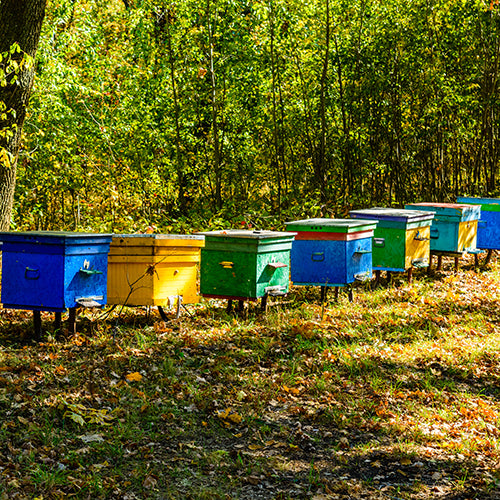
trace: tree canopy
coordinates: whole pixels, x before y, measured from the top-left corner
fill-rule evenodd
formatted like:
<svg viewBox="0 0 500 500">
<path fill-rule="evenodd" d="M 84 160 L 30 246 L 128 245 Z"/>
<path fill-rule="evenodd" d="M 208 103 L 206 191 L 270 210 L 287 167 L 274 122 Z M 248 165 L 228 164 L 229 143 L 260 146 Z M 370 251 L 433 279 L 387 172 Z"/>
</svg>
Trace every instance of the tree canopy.
<svg viewBox="0 0 500 500">
<path fill-rule="evenodd" d="M 220 0 L 164 2 L 159 0 L 109 1 L 94 0 L 49 2 L 36 65 L 37 75 L 23 140 L 14 210 L 14 227 L 135 231 L 153 225 L 163 231 L 180 231 L 242 223 L 276 228 L 286 218 L 313 215 L 344 216 L 352 206 L 400 206 L 408 201 L 427 200 L 449 201 L 459 194 L 497 195 L 498 189 L 500 95 L 498 91 L 500 44 L 500 7 L 488 1 L 366 0 L 315 0 L 306 4 L 292 0 Z"/>
</svg>

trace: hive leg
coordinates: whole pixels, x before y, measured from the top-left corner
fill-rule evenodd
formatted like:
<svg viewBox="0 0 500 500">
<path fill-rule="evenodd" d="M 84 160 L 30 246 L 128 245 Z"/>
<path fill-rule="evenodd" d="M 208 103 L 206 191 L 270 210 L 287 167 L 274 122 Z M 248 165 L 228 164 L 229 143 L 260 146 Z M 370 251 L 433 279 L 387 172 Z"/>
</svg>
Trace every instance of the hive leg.
<svg viewBox="0 0 500 500">
<path fill-rule="evenodd" d="M 354 299 L 353 293 L 353 289 L 350 285 L 348 288 L 348 297 L 350 302 L 353 302 L 353 297 Z"/>
<path fill-rule="evenodd" d="M 54 329 L 56 334 L 60 334 L 61 330 L 62 320 L 62 314 L 61 312 L 57 312 L 55 313 L 54 322 Z"/>
<path fill-rule="evenodd" d="M 227 313 L 231 313 L 233 304 L 233 301 L 230 299 L 227 304 L 226 311 Z"/>
<path fill-rule="evenodd" d="M 76 334 L 76 307 L 71 307 L 73 308 L 69 308 L 68 323 L 68 331 L 70 335 L 72 335 Z"/>
<path fill-rule="evenodd" d="M 163 321 L 167 321 L 168 319 L 168 318 L 162 306 L 158 306 L 158 311 L 160 316 Z"/>
<path fill-rule="evenodd" d="M 238 312 L 243 312 L 244 308 L 244 302 L 243 300 L 239 300 L 238 303 Z"/>
<path fill-rule="evenodd" d="M 490 262 L 493 252 L 493 250 L 491 249 L 489 249 L 486 256 L 484 263 L 484 266 L 488 266 Z"/>
<path fill-rule="evenodd" d="M 268 295 L 267 293 L 262 297 L 261 302 L 261 309 L 265 314 L 267 311 L 267 305 L 268 299 Z"/>
<path fill-rule="evenodd" d="M 441 271 L 442 267 L 442 255 L 438 255 L 437 267 L 436 268 L 437 271 Z"/>
<path fill-rule="evenodd" d="M 326 301 L 327 298 L 328 288 L 327 286 L 321 286 L 321 292 L 320 299 L 322 303 Z"/>
<path fill-rule="evenodd" d="M 375 281 L 374 279 L 373 289 L 376 289 L 379 285 L 380 284 L 381 272 L 380 270 L 375 270 Z"/>
<path fill-rule="evenodd" d="M 459 267 L 459 257 L 455 257 L 454 259 L 455 263 L 455 272 L 457 272 Z"/>
<path fill-rule="evenodd" d="M 427 274 L 430 275 L 432 271 L 432 264 L 433 254 L 430 254 L 429 257 L 429 264 L 427 270 Z"/>
<path fill-rule="evenodd" d="M 340 288 L 338 287 L 334 287 L 334 298 L 337 303 L 339 296 L 339 292 Z"/>
<path fill-rule="evenodd" d="M 183 296 L 179 295 L 177 301 L 176 316 L 177 320 L 179 318 L 181 313 L 182 297 Z"/>
<path fill-rule="evenodd" d="M 41 325 L 42 327 L 41 320 L 41 315 L 40 311 L 33 311 L 34 332 L 34 338 L 36 341 L 40 341 L 41 337 Z"/>
<path fill-rule="evenodd" d="M 413 267 L 410 267 L 408 270 L 407 276 L 408 282 L 408 284 L 410 284 L 412 283 Z"/>
</svg>

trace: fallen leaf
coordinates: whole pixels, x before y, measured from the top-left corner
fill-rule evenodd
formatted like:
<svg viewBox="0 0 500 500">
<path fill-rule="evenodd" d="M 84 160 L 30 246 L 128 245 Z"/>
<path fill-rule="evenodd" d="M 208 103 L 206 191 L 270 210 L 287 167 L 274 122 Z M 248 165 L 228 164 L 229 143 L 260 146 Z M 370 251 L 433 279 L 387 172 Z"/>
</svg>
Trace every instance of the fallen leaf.
<svg viewBox="0 0 500 500">
<path fill-rule="evenodd" d="M 254 444 L 250 444 L 247 448 L 253 451 L 262 449 L 263 447 L 259 445 Z"/>
<path fill-rule="evenodd" d="M 99 434 L 88 434 L 86 435 L 80 436 L 80 438 L 84 443 L 99 442 L 103 442 L 104 440 L 104 438 Z"/>
<path fill-rule="evenodd" d="M 144 480 L 142 486 L 146 489 L 153 489 L 156 487 L 157 483 L 157 479 L 154 477 L 150 475 L 148 475 Z"/>
<path fill-rule="evenodd" d="M 141 381 L 143 377 L 142 376 L 139 372 L 135 372 L 127 374 L 125 378 L 129 381 Z"/>
</svg>

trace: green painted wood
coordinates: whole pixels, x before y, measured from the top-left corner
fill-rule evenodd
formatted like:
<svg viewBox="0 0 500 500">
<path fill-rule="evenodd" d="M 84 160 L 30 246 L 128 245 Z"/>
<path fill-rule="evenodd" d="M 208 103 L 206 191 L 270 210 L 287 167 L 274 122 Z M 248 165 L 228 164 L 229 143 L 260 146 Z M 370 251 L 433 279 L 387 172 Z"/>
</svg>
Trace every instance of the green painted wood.
<svg viewBox="0 0 500 500">
<path fill-rule="evenodd" d="M 374 232 L 373 249 L 372 247 L 373 269 L 380 268 L 394 270 L 405 269 L 406 229 L 397 228 L 377 227 Z M 429 222 L 425 223 L 428 227 Z"/>
<path fill-rule="evenodd" d="M 500 212 L 500 199 L 496 198 L 485 198 L 463 197 L 457 197 L 457 202 L 460 203 L 480 205 L 481 207 L 481 212 L 486 211 L 496 212 Z"/>
<path fill-rule="evenodd" d="M 201 251 L 200 282 L 200 291 L 202 295 L 244 298 L 262 298 L 266 293 L 266 289 L 270 287 L 277 287 L 285 294 L 289 288 L 290 249 L 294 238 L 294 233 L 284 233 L 265 231 L 255 234 L 249 231 L 218 231 L 205 233 L 205 246 Z"/>
</svg>

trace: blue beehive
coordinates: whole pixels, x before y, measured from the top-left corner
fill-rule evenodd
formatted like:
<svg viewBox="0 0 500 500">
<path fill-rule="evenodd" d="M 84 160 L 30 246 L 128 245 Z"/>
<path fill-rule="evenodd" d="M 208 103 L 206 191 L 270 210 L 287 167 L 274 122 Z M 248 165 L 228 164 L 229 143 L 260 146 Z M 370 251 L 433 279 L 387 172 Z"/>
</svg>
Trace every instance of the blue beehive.
<svg viewBox="0 0 500 500">
<path fill-rule="evenodd" d="M 295 221 L 286 223 L 288 231 L 297 232 L 291 251 L 291 280 L 296 285 L 343 286 L 353 283 L 357 279 L 370 279 L 372 274 L 372 238 L 377 221 L 341 219 L 322 219 L 318 218 Z"/>
<path fill-rule="evenodd" d="M 112 235 L 81 233 L 51 232 L 0 232 L 0 239 L 3 243 L 2 248 L 2 279 L 1 300 L 5 308 L 26 309 L 41 311 L 63 312 L 67 308 L 74 308 L 80 305 L 102 305 L 106 304 L 107 278 L 107 260 Z"/>
<path fill-rule="evenodd" d="M 469 204 L 480 205 L 481 211 L 481 216 L 478 222 L 477 237 L 477 248 L 489 250 L 500 250 L 500 199 L 491 198 L 458 197 L 456 202 Z"/>
</svg>

